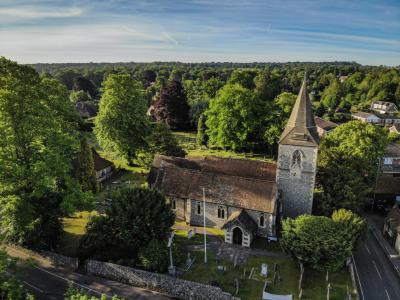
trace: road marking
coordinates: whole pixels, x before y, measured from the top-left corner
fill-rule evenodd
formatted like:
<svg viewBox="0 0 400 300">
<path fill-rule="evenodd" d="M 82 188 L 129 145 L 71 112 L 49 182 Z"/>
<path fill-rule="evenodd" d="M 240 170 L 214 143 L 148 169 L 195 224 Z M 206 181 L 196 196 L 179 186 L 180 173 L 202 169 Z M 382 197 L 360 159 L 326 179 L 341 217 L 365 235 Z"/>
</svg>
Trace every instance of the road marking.
<svg viewBox="0 0 400 300">
<path fill-rule="evenodd" d="M 352 261 L 353 259 L 356 274 L 360 288 L 362 298 L 361 296 L 361 300 L 362 300 L 366 299 L 364 297 L 363 290 L 360 279 L 359 277 L 357 268 L 355 260 L 353 254 L 352 255 Z"/>
<path fill-rule="evenodd" d="M 375 261 L 374 260 L 372 261 L 379 276 L 382 281 L 382 277 L 377 266 Z"/>
<path fill-rule="evenodd" d="M 23 283 L 32 288 L 41 293 L 44 293 L 44 291 L 37 287 L 25 281 L 23 281 Z"/>
<path fill-rule="evenodd" d="M 388 300 L 392 300 L 391 299 L 387 290 L 385 288 L 385 290 Z"/>
<path fill-rule="evenodd" d="M 42 268 L 36 266 L 32 266 L 35 268 L 48 274 L 65 281 L 68 282 L 70 282 L 80 287 L 88 290 L 95 293 L 99 294 L 100 296 L 104 294 L 107 297 L 111 299 L 113 297 L 105 293 L 100 292 L 89 287 L 85 285 L 81 284 L 69 279 L 67 279 L 54 273 L 48 271 Z"/>
<path fill-rule="evenodd" d="M 366 249 L 369 254 L 370 256 L 371 254 L 371 253 L 367 245 L 364 245 Z"/>
</svg>

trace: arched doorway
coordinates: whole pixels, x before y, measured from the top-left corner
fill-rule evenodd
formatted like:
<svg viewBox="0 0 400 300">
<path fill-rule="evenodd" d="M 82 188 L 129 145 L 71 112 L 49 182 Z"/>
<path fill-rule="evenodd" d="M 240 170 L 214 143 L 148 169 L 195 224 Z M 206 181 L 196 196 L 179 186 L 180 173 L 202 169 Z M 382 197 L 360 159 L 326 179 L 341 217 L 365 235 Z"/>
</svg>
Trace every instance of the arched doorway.
<svg viewBox="0 0 400 300">
<path fill-rule="evenodd" d="M 239 227 L 235 227 L 233 230 L 233 243 L 235 244 L 242 245 L 243 232 L 242 231 Z"/>
</svg>

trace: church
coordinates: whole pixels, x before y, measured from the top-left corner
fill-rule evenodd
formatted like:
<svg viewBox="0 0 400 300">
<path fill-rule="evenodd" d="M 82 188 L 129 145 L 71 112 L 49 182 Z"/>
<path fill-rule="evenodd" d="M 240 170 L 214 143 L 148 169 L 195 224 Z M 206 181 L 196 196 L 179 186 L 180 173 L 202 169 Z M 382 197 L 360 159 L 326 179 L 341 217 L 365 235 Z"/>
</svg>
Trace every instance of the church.
<svg viewBox="0 0 400 300">
<path fill-rule="evenodd" d="M 149 186 L 158 189 L 164 193 L 169 200 L 178 220 L 182 220 L 193 226 L 203 226 L 204 218 L 207 227 L 214 227 L 224 229 L 226 243 L 232 243 L 249 247 L 255 236 L 272 237 L 276 236 L 276 222 L 283 217 L 295 217 L 302 214 L 311 214 L 315 181 L 319 139 L 313 116 L 312 105 L 309 99 L 306 84 L 305 77 L 286 127 L 280 137 L 277 164 L 253 160 L 226 158 L 211 156 L 196 158 L 183 158 L 163 156 L 156 156 L 148 177 Z"/>
</svg>

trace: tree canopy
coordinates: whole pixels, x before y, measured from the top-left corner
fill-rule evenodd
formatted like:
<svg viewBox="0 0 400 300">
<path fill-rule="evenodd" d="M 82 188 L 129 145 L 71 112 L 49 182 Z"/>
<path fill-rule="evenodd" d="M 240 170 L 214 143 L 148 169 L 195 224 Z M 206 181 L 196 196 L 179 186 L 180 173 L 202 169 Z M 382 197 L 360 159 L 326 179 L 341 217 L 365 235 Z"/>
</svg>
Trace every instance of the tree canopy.
<svg viewBox="0 0 400 300">
<path fill-rule="evenodd" d="M 371 190 L 376 177 L 379 160 L 382 156 L 387 143 L 387 129 L 372 124 L 364 123 L 357 121 L 351 121 L 339 126 L 335 129 L 321 141 L 319 158 L 318 162 L 317 185 L 323 192 L 319 205 L 323 212 L 329 215 L 335 208 L 345 208 L 353 210 L 358 210 L 364 205 Z"/>
<path fill-rule="evenodd" d="M 99 113 L 95 120 L 95 125 L 94 132 L 101 147 L 107 151 L 117 153 L 129 161 L 134 159 L 138 150 L 142 150 L 149 132 L 149 121 L 146 115 L 147 104 L 141 84 L 133 79 L 129 74 L 110 74 L 103 84 L 103 93 L 99 108 Z"/>
<path fill-rule="evenodd" d="M 362 236 L 362 234 L 365 230 L 365 221 L 350 212 L 342 210 L 334 213 L 333 219 L 324 216 L 302 215 L 293 220 L 289 218 L 283 221 L 282 226 L 282 235 L 281 244 L 284 250 L 288 252 L 292 257 L 301 263 L 316 270 L 334 272 L 344 266 L 346 261 L 351 255 L 356 243 Z"/>
<path fill-rule="evenodd" d="M 68 98 L 68 90 L 56 80 L 46 76 L 40 77 L 32 68 L 19 65 L 4 58 L 0 58 L 0 131 L 2 135 L 0 142 L 0 208 L 1 215 L 0 229 L 6 240 L 32 247 L 43 248 L 55 247 L 61 226 L 60 217 L 73 211 L 78 207 L 83 207 L 91 202 L 91 194 L 83 193 L 77 181 L 71 177 L 72 171 L 72 161 L 79 147 L 77 116 L 71 103 Z"/>
<path fill-rule="evenodd" d="M 103 215 L 96 217 L 88 223 L 86 235 L 82 238 L 80 246 L 80 253 L 83 258 L 89 257 L 102 260 L 122 260 L 135 262 L 140 250 L 147 247 L 151 240 L 166 240 L 168 235 L 175 220 L 175 216 L 165 198 L 159 191 L 145 188 L 134 188 L 132 189 L 124 189 L 112 192 L 110 196 L 111 200 Z"/>
</svg>

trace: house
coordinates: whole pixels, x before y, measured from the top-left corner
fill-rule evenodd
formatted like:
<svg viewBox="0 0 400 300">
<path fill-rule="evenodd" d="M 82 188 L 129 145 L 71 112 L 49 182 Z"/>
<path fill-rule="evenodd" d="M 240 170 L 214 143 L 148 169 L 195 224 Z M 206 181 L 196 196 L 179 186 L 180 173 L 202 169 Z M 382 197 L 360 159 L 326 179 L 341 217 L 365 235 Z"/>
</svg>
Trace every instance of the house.
<svg viewBox="0 0 400 300">
<path fill-rule="evenodd" d="M 380 101 L 373 101 L 370 107 L 371 112 L 372 111 L 374 111 L 381 114 L 394 114 L 398 112 L 398 108 L 397 107 L 394 103 L 390 102 Z"/>
<path fill-rule="evenodd" d="M 387 125 L 391 125 L 400 124 L 400 118 L 397 117 L 392 115 L 386 114 L 375 113 L 365 112 L 359 112 L 352 114 L 353 119 L 355 119 L 360 120 L 360 121 L 374 124 Z"/>
<path fill-rule="evenodd" d="M 383 207 L 392 206 L 396 201 L 400 201 L 400 145 L 395 143 L 391 143 L 386 147 L 385 152 L 380 162 L 380 169 L 376 180 L 374 194 L 374 203 L 379 206 Z"/>
<path fill-rule="evenodd" d="M 238 159 L 209 156 L 202 158 L 182 158 L 163 156 L 156 156 L 152 165 L 148 178 L 148 182 L 151 187 L 161 190 L 169 200 L 177 218 L 196 226 L 203 226 L 204 218 L 207 227 L 215 227 L 224 229 L 226 243 L 233 243 L 249 247 L 255 236 L 267 237 L 276 235 L 276 223 L 282 215 L 293 217 L 303 214 L 311 214 L 312 208 L 319 140 L 312 111 L 312 105 L 308 97 L 305 78 L 285 129 L 279 141 L 279 151 L 277 164 L 245 159 Z"/>
<path fill-rule="evenodd" d="M 400 204 L 396 203 L 385 219 L 384 228 L 384 236 L 397 252 L 400 256 Z"/>
<path fill-rule="evenodd" d="M 325 120 L 319 117 L 314 117 L 314 119 L 316 126 L 318 134 L 321 137 L 325 135 L 334 129 L 339 125 L 335 123 L 327 120 Z"/>
<path fill-rule="evenodd" d="M 392 133 L 400 134 L 400 124 L 397 124 L 393 125 L 393 126 L 389 128 L 389 132 L 394 132 Z"/>
<path fill-rule="evenodd" d="M 86 119 L 91 118 L 96 116 L 98 112 L 98 109 L 95 103 L 91 101 L 81 101 L 76 103 L 76 109 L 81 118 Z"/>
<path fill-rule="evenodd" d="M 367 112 L 358 112 L 352 114 L 352 118 L 355 119 L 359 120 L 363 122 L 379 124 L 381 121 L 375 114 Z"/>
<path fill-rule="evenodd" d="M 93 149 L 92 150 L 93 158 L 94 162 L 94 166 L 96 174 L 97 179 L 100 183 L 111 177 L 115 169 L 113 163 L 103 158 Z"/>
<path fill-rule="evenodd" d="M 341 76 L 339 76 L 339 80 L 342 84 L 345 80 L 347 80 L 349 76 L 343 75 Z"/>
</svg>

